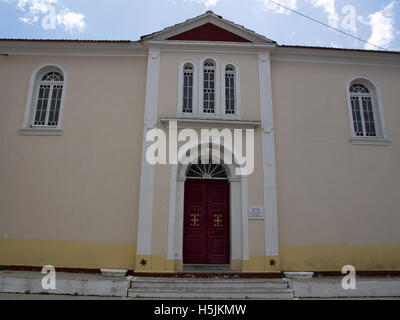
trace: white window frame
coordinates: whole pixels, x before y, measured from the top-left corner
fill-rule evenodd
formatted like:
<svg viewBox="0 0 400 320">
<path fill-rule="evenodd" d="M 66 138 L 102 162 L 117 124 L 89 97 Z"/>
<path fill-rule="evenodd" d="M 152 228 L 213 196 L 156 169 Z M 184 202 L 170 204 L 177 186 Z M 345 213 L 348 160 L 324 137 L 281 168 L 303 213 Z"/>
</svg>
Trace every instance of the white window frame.
<svg viewBox="0 0 400 320">
<path fill-rule="evenodd" d="M 63 67 L 57 64 L 51 63 L 47 63 L 38 67 L 32 72 L 28 92 L 26 104 L 23 124 L 19 134 L 26 135 L 63 135 L 63 121 L 64 107 L 67 87 L 68 77 L 67 73 Z M 63 74 L 63 87 L 60 108 L 58 121 L 58 125 L 56 127 L 40 126 L 34 126 L 33 121 L 36 111 L 39 88 L 42 82 L 41 80 L 44 75 L 50 72 L 57 72 Z"/>
<path fill-rule="evenodd" d="M 225 61 L 221 66 L 221 103 L 221 109 L 222 107 L 221 113 L 224 118 L 231 119 L 240 119 L 241 117 L 241 109 L 240 82 L 240 69 L 238 65 L 233 61 Z M 225 97 L 226 99 L 225 92 L 225 77 L 226 67 L 231 65 L 235 70 L 235 114 L 226 114 Z"/>
<path fill-rule="evenodd" d="M 389 137 L 386 130 L 384 119 L 384 114 L 383 109 L 380 89 L 377 85 L 369 76 L 363 75 L 356 75 L 349 79 L 346 84 L 346 90 L 348 110 L 351 132 L 351 137 L 350 141 L 354 144 L 387 145 L 390 143 Z M 357 136 L 354 127 L 352 110 L 351 97 L 350 89 L 352 85 L 357 83 L 362 84 L 370 91 L 370 95 L 372 99 L 373 106 L 375 127 L 377 135 L 375 137 Z"/>
<path fill-rule="evenodd" d="M 199 115 L 203 117 L 212 118 L 218 117 L 221 113 L 220 96 L 221 92 L 220 81 L 220 66 L 218 61 L 215 57 L 207 56 L 202 59 L 200 64 L 199 85 L 199 105 L 198 109 L 199 111 Z M 204 85 L 204 65 L 207 60 L 213 61 L 215 65 L 215 113 L 204 113 L 203 103 L 204 103 L 203 97 Z"/>
<path fill-rule="evenodd" d="M 181 63 L 179 67 L 178 96 L 178 116 L 185 117 L 190 117 L 198 113 L 198 67 L 196 63 L 192 60 L 187 59 Z M 193 94 L 192 109 L 192 113 L 183 113 L 183 102 L 184 70 L 184 66 L 190 63 L 193 67 Z"/>
</svg>

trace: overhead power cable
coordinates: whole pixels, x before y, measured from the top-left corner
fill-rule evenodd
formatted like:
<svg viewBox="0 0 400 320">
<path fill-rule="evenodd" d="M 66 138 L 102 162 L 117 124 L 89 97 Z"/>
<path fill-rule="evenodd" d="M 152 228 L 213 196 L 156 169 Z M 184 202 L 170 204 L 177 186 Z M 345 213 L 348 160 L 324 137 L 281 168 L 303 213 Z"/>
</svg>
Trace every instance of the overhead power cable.
<svg viewBox="0 0 400 320">
<path fill-rule="evenodd" d="M 331 26 L 314 18 L 283 5 L 272 0 L 266 0 L 289 11 L 299 15 L 324 26 L 336 31 L 353 38 L 357 40 L 365 43 L 385 51 L 389 50 L 375 44 L 369 42 L 365 40 L 346 32 L 339 29 Z"/>
</svg>

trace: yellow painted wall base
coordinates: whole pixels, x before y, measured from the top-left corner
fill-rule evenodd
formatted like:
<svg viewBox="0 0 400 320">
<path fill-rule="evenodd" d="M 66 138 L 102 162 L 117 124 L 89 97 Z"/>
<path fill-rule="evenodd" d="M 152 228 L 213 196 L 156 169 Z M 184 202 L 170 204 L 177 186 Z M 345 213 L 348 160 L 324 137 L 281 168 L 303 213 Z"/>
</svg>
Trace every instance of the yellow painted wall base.
<svg viewBox="0 0 400 320">
<path fill-rule="evenodd" d="M 236 271 L 238 272 L 242 271 L 242 260 L 231 260 L 231 271 Z"/>
<path fill-rule="evenodd" d="M 41 267 L 45 265 L 52 265 L 59 268 L 98 269 L 116 269 L 133 270 L 135 262 L 136 248 L 136 244 L 116 243 L 71 242 L 56 241 L 22 240 L 0 239 L 0 265 L 9 266 L 30 266 Z"/>
<path fill-rule="evenodd" d="M 250 256 L 249 260 L 247 261 L 243 261 L 243 272 L 246 273 L 278 273 L 281 271 L 280 268 L 280 257 L 278 256 L 268 256 L 260 255 L 258 256 Z"/>
<path fill-rule="evenodd" d="M 183 269 L 183 260 L 168 260 L 166 255 L 136 256 L 136 244 L 51 241 L 0 239 L 0 265 L 7 266 L 32 266 L 41 267 L 45 265 L 51 265 L 60 268 L 95 269 L 124 269 L 147 273 L 172 273 Z M 358 271 L 400 271 L 400 246 L 280 246 L 280 256 L 251 256 L 249 260 L 233 260 L 231 264 L 232 270 L 247 273 L 273 273 L 283 271 L 340 271 L 344 265 L 353 265 Z"/>
<path fill-rule="evenodd" d="M 135 272 L 142 273 L 172 273 L 176 270 L 183 270 L 183 265 L 182 260 L 168 260 L 166 255 L 138 255 L 136 258 Z"/>
<path fill-rule="evenodd" d="M 144 273 L 172 273 L 183 270 L 183 260 L 167 260 L 166 255 L 141 255 L 136 258 L 136 263 L 135 272 Z M 280 272 L 280 263 L 279 257 L 263 256 L 252 256 L 249 261 L 235 260 L 231 261 L 231 271 L 250 273 L 271 273 Z"/>
<path fill-rule="evenodd" d="M 400 246 L 281 246 L 280 250 L 281 266 L 282 270 L 287 271 L 341 271 L 343 266 L 348 265 L 353 265 L 358 271 L 395 271 L 400 270 Z"/>
</svg>

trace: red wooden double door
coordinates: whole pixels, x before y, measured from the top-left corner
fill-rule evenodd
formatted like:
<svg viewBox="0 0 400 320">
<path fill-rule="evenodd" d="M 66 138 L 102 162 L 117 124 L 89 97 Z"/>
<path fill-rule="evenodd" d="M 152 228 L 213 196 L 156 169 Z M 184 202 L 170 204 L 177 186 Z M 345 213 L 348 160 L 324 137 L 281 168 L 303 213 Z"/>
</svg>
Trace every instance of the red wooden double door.
<svg viewBox="0 0 400 320">
<path fill-rule="evenodd" d="M 184 229 L 183 260 L 184 264 L 229 264 L 230 256 L 230 236 L 229 205 L 230 200 L 229 193 L 229 183 L 225 180 L 189 180 L 185 184 Z"/>
</svg>

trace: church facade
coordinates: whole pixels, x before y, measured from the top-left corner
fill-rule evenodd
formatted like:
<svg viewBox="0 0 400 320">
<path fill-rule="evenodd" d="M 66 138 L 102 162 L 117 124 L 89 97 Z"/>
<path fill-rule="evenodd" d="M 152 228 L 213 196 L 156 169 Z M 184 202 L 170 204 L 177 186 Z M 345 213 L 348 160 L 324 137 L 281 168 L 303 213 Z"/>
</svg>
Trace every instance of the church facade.
<svg viewBox="0 0 400 320">
<path fill-rule="evenodd" d="M 68 269 L 127 269 L 140 273 L 169 274 L 182 271 L 186 265 L 225 266 L 238 273 L 277 273 L 288 271 L 338 272 L 346 265 L 352 265 L 359 271 L 400 271 L 400 206 L 398 202 L 400 186 L 400 111 L 397 94 L 400 90 L 400 53 L 308 47 L 280 46 L 275 42 L 210 12 L 144 37 L 139 41 L 0 40 L 0 267 L 40 267 L 47 265 Z M 155 144 L 159 158 L 165 148 L 167 163 L 148 161 Z M 243 172 L 243 155 L 251 149 L 252 157 L 245 164 L 253 163 L 249 172 Z M 225 136 L 220 140 L 202 137 L 203 129 Z M 189 134 L 201 136 L 196 143 L 190 143 Z M 237 144 L 228 142 L 240 137 L 248 139 Z M 170 156 L 173 149 L 179 150 L 176 156 Z M 156 133 L 165 132 L 165 140 Z"/>
</svg>

